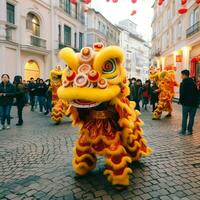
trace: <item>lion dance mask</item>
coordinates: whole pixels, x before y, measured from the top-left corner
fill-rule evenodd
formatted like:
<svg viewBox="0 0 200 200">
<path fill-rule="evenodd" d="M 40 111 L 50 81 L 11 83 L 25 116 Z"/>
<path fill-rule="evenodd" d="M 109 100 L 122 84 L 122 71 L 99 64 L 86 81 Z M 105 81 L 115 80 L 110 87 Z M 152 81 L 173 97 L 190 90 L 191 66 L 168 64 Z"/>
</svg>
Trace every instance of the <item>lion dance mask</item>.
<svg viewBox="0 0 200 200">
<path fill-rule="evenodd" d="M 159 89 L 159 94 L 158 98 L 159 98 L 157 107 L 155 111 L 153 113 L 153 117 L 152 119 L 156 120 L 161 118 L 162 112 L 164 111 L 168 112 L 167 118 L 168 117 L 170 117 L 173 110 L 172 107 L 172 100 L 174 96 L 175 92 L 174 91 L 174 87 L 179 85 L 176 83 L 175 72 L 174 70 L 169 70 L 161 71 L 156 69 L 155 67 L 151 66 L 150 71 L 150 79 L 156 82 L 157 85 Z"/>
<path fill-rule="evenodd" d="M 93 49 L 88 47 L 83 48 L 80 53 L 75 53 L 71 48 L 65 48 L 60 51 L 59 56 L 69 66 L 63 70 L 62 79 L 62 85 L 58 90 L 58 97 L 69 103 L 68 114 L 71 116 L 73 125 L 80 125 L 80 138 L 75 142 L 74 157 L 72 164 L 75 172 L 79 175 L 84 175 L 96 167 L 97 155 L 104 156 L 107 167 L 103 173 L 108 176 L 108 181 L 115 185 L 125 186 L 129 184 L 129 174 L 133 172 L 129 167 L 129 163 L 139 160 L 143 155 L 146 156 L 151 153 L 151 149 L 146 146 L 146 142 L 143 136 L 143 132 L 141 128 L 142 122 L 139 118 L 140 113 L 134 109 L 135 103 L 129 101 L 126 97 L 129 93 L 125 71 L 122 65 L 124 61 L 124 55 L 121 48 L 114 46 L 104 48 L 102 44 L 94 44 Z"/>
<path fill-rule="evenodd" d="M 53 68 L 50 72 L 50 82 L 51 86 L 50 88 L 52 92 L 52 104 L 53 108 L 51 114 L 51 119 L 57 124 L 59 124 L 65 115 L 67 110 L 68 106 L 67 102 L 62 100 L 58 98 L 57 92 L 58 88 L 62 85 L 62 81 L 61 79 L 62 75 L 62 71 L 60 66 L 56 66 L 54 70 Z"/>
</svg>

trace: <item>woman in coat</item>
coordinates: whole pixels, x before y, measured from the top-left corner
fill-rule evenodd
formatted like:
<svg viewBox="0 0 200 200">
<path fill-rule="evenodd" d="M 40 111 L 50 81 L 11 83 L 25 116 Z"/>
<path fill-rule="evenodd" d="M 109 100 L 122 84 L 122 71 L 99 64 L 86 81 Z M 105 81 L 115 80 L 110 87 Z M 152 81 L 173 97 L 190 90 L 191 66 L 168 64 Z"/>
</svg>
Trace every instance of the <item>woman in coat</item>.
<svg viewBox="0 0 200 200">
<path fill-rule="evenodd" d="M 11 109 L 13 102 L 13 98 L 15 93 L 15 89 L 14 85 L 10 83 L 10 78 L 8 74 L 3 74 L 1 77 L 2 82 L 0 84 L 0 111 L 1 121 L 0 130 L 7 129 L 11 128 L 10 127 L 10 115 Z M 5 122 L 7 121 L 7 126 L 5 126 Z"/>
<path fill-rule="evenodd" d="M 23 109 L 25 105 L 26 101 L 25 91 L 26 91 L 25 87 L 22 82 L 22 77 L 20 76 L 15 76 L 14 78 L 14 82 L 13 82 L 15 86 L 16 92 L 16 103 L 18 115 L 18 123 L 15 125 L 19 126 L 23 125 L 23 116 L 22 118 L 23 113 Z"/>
</svg>

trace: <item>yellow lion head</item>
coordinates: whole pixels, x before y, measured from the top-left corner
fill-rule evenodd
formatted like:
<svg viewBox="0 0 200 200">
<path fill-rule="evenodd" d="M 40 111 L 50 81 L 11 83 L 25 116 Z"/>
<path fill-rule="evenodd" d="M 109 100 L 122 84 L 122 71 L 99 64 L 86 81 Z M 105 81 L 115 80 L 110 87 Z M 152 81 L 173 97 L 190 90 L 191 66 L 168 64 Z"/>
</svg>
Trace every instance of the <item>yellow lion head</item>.
<svg viewBox="0 0 200 200">
<path fill-rule="evenodd" d="M 75 53 L 71 48 L 65 48 L 60 51 L 59 54 L 60 59 L 66 63 L 67 67 L 63 70 L 62 75 L 62 86 L 58 90 L 58 96 L 62 99 L 68 101 L 72 106 L 80 108 L 90 107 L 95 107 L 104 102 L 109 102 L 116 98 L 121 98 L 127 96 L 129 92 L 125 70 L 123 66 L 124 58 L 124 54 L 122 49 L 116 46 L 103 47 L 103 44 L 99 43 L 94 44 L 93 48 L 87 47 L 83 48 L 79 53 Z"/>
</svg>

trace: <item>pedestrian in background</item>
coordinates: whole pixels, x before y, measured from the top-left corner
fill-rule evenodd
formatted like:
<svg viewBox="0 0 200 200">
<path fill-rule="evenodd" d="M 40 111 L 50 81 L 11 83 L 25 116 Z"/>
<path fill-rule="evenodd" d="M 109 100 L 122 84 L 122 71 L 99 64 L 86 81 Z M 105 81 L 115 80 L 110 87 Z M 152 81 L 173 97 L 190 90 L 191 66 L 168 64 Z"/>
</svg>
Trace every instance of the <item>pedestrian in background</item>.
<svg viewBox="0 0 200 200">
<path fill-rule="evenodd" d="M 156 104 L 158 103 L 158 99 L 159 89 L 155 81 L 153 81 L 152 84 L 150 91 L 151 101 L 152 108 L 152 112 L 154 112 L 156 108 Z"/>
<path fill-rule="evenodd" d="M 35 95 L 35 109 L 37 109 L 37 105 L 39 104 L 38 91 L 38 87 L 40 83 L 40 78 L 37 78 L 35 81 L 35 88 L 36 86 Z"/>
<path fill-rule="evenodd" d="M 15 85 L 16 95 L 16 102 L 18 117 L 18 123 L 15 125 L 19 126 L 23 125 L 23 109 L 25 105 L 26 101 L 26 97 L 25 94 L 26 90 L 25 87 L 22 82 L 22 77 L 20 76 L 16 76 L 15 75 L 13 84 Z"/>
<path fill-rule="evenodd" d="M 198 96 L 198 108 L 200 104 L 200 76 L 199 74 L 196 84 L 197 84 Z"/>
<path fill-rule="evenodd" d="M 134 98 L 134 90 L 136 82 L 136 77 L 135 79 L 134 77 L 130 79 L 130 86 L 129 84 L 130 92 L 130 97 L 129 97 L 132 102 Z"/>
<path fill-rule="evenodd" d="M 28 85 L 28 89 L 30 98 L 31 111 L 34 111 L 35 101 L 36 89 L 36 85 L 34 79 L 35 78 L 30 78 L 30 81 Z"/>
<path fill-rule="evenodd" d="M 42 113 L 45 108 L 45 98 L 47 87 L 44 81 L 42 80 L 44 79 L 40 79 L 40 81 L 38 85 L 37 86 L 37 96 L 38 94 L 39 105 L 40 113 Z"/>
<path fill-rule="evenodd" d="M 179 134 L 185 135 L 188 130 L 187 135 L 191 135 L 193 132 L 193 126 L 196 113 L 198 105 L 198 92 L 196 84 L 192 78 L 189 78 L 190 73 L 189 70 L 184 70 L 181 72 L 182 80 L 180 87 L 180 97 L 179 101 L 182 106 L 182 128 Z M 189 118 L 189 124 L 188 121 L 188 116 Z"/>
<path fill-rule="evenodd" d="M 15 89 L 14 85 L 10 83 L 10 78 L 8 74 L 3 74 L 1 77 L 1 81 L 2 81 L 0 85 L 0 109 L 1 121 L 0 130 L 7 129 L 11 128 L 10 127 L 10 115 L 11 109 L 13 102 L 13 98 L 15 94 Z M 7 126 L 5 126 L 5 122 L 7 121 Z"/>
<path fill-rule="evenodd" d="M 146 80 L 148 81 L 145 81 L 145 83 L 142 88 L 142 109 L 143 107 L 146 111 L 147 110 L 147 106 L 149 102 L 150 96 L 150 81 Z"/>
<path fill-rule="evenodd" d="M 45 105 L 46 109 L 46 112 L 43 114 L 47 115 L 49 114 L 50 111 L 51 113 L 52 105 L 52 92 L 51 88 L 50 79 L 48 79 L 45 81 L 46 87 L 47 85 L 46 96 L 46 107 Z"/>
<path fill-rule="evenodd" d="M 139 110 L 140 112 L 140 104 L 142 92 L 142 83 L 140 79 L 137 79 L 136 84 L 134 84 L 134 93 L 132 94 L 133 96 L 133 101 L 135 101 L 136 105 L 135 109 Z"/>
</svg>

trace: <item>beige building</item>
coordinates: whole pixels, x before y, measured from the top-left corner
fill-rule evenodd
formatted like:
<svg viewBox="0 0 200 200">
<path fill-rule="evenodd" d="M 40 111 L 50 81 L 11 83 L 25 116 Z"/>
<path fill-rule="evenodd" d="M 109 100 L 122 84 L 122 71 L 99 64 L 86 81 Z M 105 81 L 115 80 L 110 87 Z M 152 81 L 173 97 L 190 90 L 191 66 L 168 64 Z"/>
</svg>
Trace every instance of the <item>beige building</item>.
<svg viewBox="0 0 200 200">
<path fill-rule="evenodd" d="M 81 2 L 76 5 L 70 3 L 70 0 L 0 0 L 0 74 L 7 73 L 13 78 L 16 74 L 21 75 L 27 80 L 31 77 L 38 78 L 36 77 L 48 78 L 49 70 L 59 62 L 57 56 L 59 49 L 65 46 L 69 46 L 78 51 L 85 43 L 85 39 L 84 35 L 85 31 L 85 18 Z"/>
<path fill-rule="evenodd" d="M 194 0 L 188 0 L 187 6 L 188 10 L 187 13 L 182 15 L 178 14 L 178 9 L 181 7 L 180 4 L 181 1 L 173 0 L 165 0 L 163 6 L 158 6 L 157 1 L 153 4 L 154 14 L 154 18 L 152 24 L 153 33 L 152 40 L 152 64 L 163 68 L 175 68 L 176 70 L 177 79 L 180 83 L 180 71 L 184 69 L 191 69 L 191 75 L 197 77 L 200 73 L 200 23 L 199 25 L 200 15 L 199 16 L 200 7 L 195 2 Z"/>
<path fill-rule="evenodd" d="M 113 45 L 119 45 L 119 36 L 120 32 L 116 26 L 114 25 L 109 21 L 100 13 L 96 11 L 93 9 L 89 9 L 87 13 L 87 44 L 88 46 L 92 46 L 94 42 L 104 42 L 102 43 L 106 46 Z"/>
<path fill-rule="evenodd" d="M 126 57 L 125 62 L 125 67 L 126 67 L 128 79 L 134 77 L 138 79 L 141 79 L 143 82 L 148 79 L 149 75 L 150 57 L 150 48 L 146 41 L 138 34 L 137 29 L 137 25 L 132 21 L 128 19 L 119 22 L 118 29 L 119 27 L 120 33 L 120 45 L 123 49 L 125 53 Z"/>
</svg>

